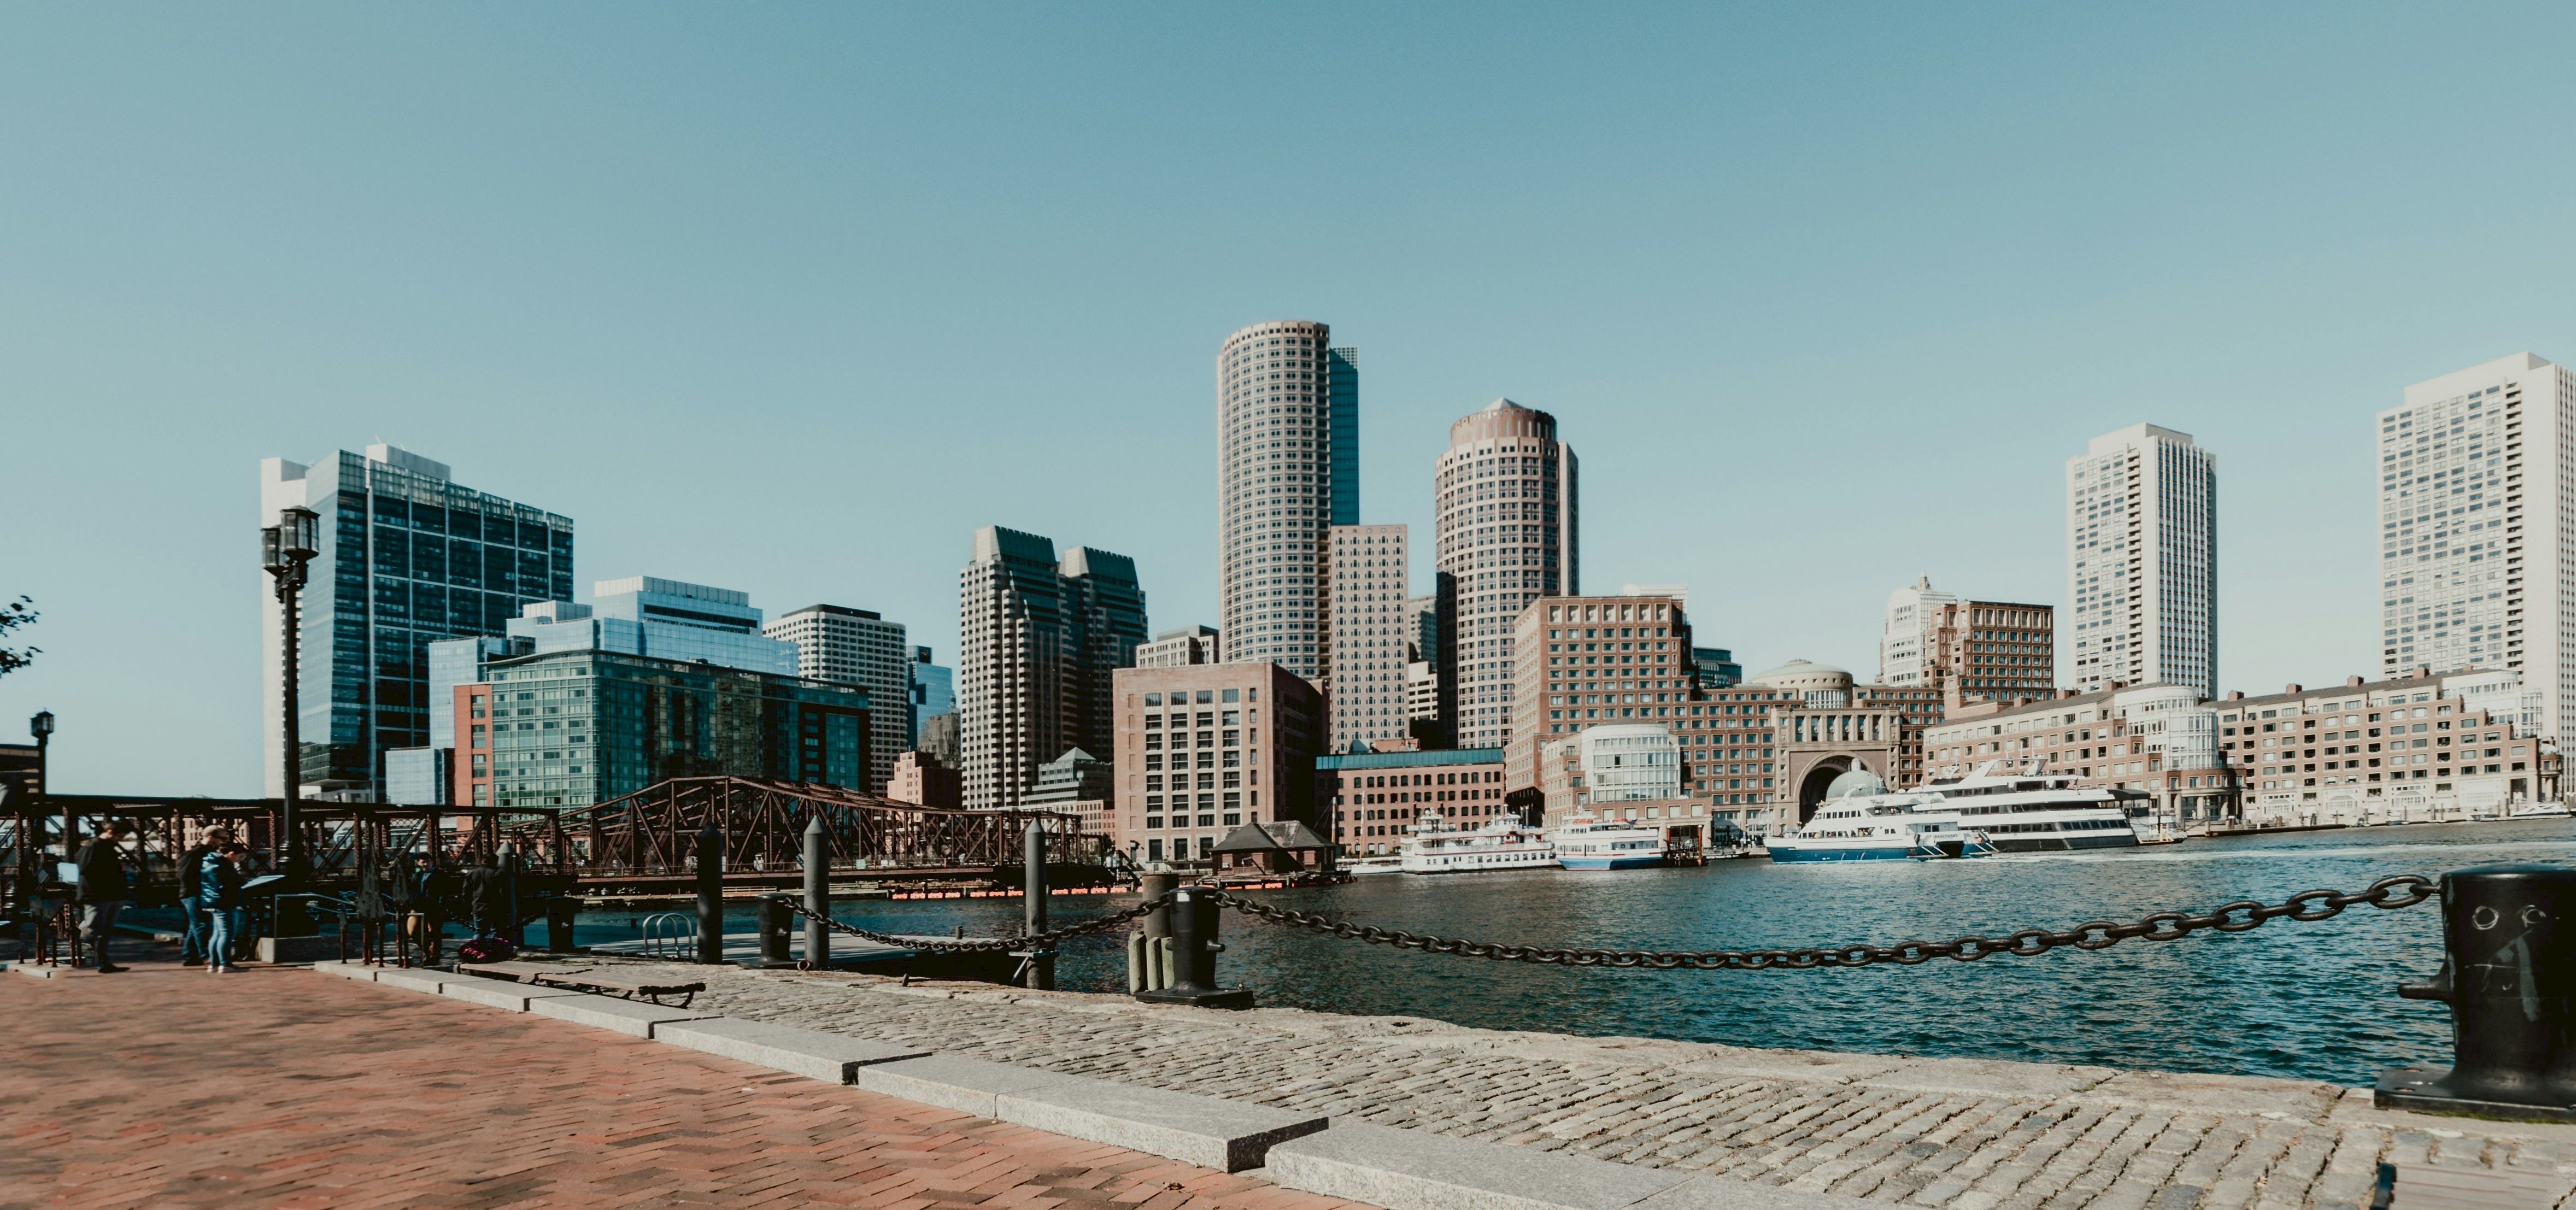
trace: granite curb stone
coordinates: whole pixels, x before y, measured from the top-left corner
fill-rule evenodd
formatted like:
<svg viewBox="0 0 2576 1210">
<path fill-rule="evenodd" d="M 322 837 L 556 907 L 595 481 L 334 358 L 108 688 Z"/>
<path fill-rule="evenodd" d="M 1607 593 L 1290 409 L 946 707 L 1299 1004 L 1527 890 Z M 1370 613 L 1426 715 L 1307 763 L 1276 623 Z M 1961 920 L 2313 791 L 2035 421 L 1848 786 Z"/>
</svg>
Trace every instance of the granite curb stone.
<svg viewBox="0 0 2576 1210">
<path fill-rule="evenodd" d="M 657 1026 L 677 1022 L 703 1020 L 718 1017 L 713 1012 L 654 1005 L 604 996 L 577 993 L 572 995 L 530 999 L 527 1012 L 651 1039 Z"/>
<path fill-rule="evenodd" d="M 868 1065 L 859 1069 L 855 1083 L 860 1089 L 933 1105 L 984 1118 L 999 1120 L 996 1101 L 1001 1094 L 1027 1092 L 1079 1078 L 1039 1070 L 946 1054 L 934 1054 L 929 1057 Z"/>
<path fill-rule="evenodd" d="M 1267 1152 L 1267 1178 L 1284 1187 L 1372 1204 L 1391 1210 L 1620 1210 L 1680 1185 L 1690 1178 L 1672 1170 L 1640 1168 L 1597 1159 L 1364 1123 L 1343 1123 L 1323 1132 L 1273 1145 Z"/>
<path fill-rule="evenodd" d="M 454 975 L 423 968 L 407 970 L 379 970 L 374 981 L 379 985 L 436 995 L 444 982 L 456 978 Z"/>
<path fill-rule="evenodd" d="M 1274 1144 L 1326 1130 L 1327 1116 L 1084 1077 L 1061 1077 L 1060 1082 L 996 1095 L 994 1116 L 1005 1121 L 1089 1141 L 1110 1144 L 1228 1172 L 1257 1167 Z"/>
<path fill-rule="evenodd" d="M 757 1021 L 712 1017 L 655 1027 L 654 1038 L 659 1041 L 833 1083 L 853 1084 L 862 1066 L 930 1056 L 931 1051 Z"/>
<path fill-rule="evenodd" d="M 438 993 L 442 996 L 514 1012 L 529 1012 L 534 1001 L 574 996 L 584 994 L 566 989 L 550 988 L 490 979 L 469 978 L 443 982 Z"/>
<path fill-rule="evenodd" d="M 375 982 L 383 968 L 352 962 L 332 961 L 314 963 L 313 967 L 316 971 L 363 982 Z"/>
</svg>

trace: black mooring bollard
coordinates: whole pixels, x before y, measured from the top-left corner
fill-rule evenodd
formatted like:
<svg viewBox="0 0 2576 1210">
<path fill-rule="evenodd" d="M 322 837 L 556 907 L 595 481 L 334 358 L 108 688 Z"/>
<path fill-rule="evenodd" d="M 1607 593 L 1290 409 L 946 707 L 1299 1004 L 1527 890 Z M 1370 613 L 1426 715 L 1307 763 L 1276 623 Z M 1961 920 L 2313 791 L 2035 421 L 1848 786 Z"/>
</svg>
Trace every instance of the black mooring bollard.
<svg viewBox="0 0 2576 1210">
<path fill-rule="evenodd" d="M 828 878 L 828 831 L 818 810 L 803 832 L 803 885 L 806 916 L 804 927 L 804 959 L 810 969 L 825 970 L 830 968 L 830 932 L 826 923 L 830 918 L 830 896 Z"/>
<path fill-rule="evenodd" d="M 1207 886 L 1183 886 L 1174 890 L 1170 913 L 1173 956 L 1173 986 L 1135 993 L 1139 1001 L 1219 1008 L 1253 1008 L 1253 991 L 1245 988 L 1226 989 L 1216 986 L 1215 954 L 1223 948 L 1219 939 L 1219 905 L 1213 897 L 1218 888 Z"/>
<path fill-rule="evenodd" d="M 2441 879 L 2446 959 L 2430 980 L 2399 986 L 2404 998 L 2438 1000 L 2450 1004 L 2455 1030 L 2454 1065 L 2446 1071 L 2433 1066 L 2384 1071 L 2374 1090 L 2375 1107 L 2495 1118 L 2576 1122 L 2576 979 L 2576 869 L 2507 864 L 2453 871 Z"/>
<path fill-rule="evenodd" d="M 697 961 L 702 964 L 721 964 L 724 960 L 724 930 L 722 896 L 722 880 L 724 861 L 724 836 L 711 819 L 698 835 L 696 851 L 696 912 L 698 928 Z"/>
<path fill-rule="evenodd" d="M 560 891 L 544 901 L 547 926 L 547 953 L 570 953 L 574 951 L 573 934 L 574 923 L 580 909 L 581 901 L 573 895 Z"/>
<path fill-rule="evenodd" d="M 794 963 L 791 945 L 792 923 L 795 917 L 789 896 L 782 894 L 762 895 L 757 904 L 761 964 L 770 967 L 789 967 Z"/>
</svg>

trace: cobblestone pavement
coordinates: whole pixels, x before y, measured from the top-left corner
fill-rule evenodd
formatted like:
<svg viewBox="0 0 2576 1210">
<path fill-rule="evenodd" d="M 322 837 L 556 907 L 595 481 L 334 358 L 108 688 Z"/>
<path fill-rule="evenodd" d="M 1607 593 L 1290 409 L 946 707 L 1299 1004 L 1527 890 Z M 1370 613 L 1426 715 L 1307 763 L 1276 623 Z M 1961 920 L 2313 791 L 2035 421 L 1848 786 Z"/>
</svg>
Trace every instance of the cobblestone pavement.
<svg viewBox="0 0 2576 1210">
<path fill-rule="evenodd" d="M 2368 1204 L 2379 1164 L 2493 1170 L 2564 1191 L 2576 1182 L 2576 1127 L 2496 1124 L 2371 1110 L 2367 1092 L 2279 1079 L 2120 1071 L 2108 1068 L 1751 1049 L 1674 1042 L 1485 1031 L 1412 1018 L 1348 1017 L 1277 1008 L 1240 1013 L 1147 1007 L 1121 997 L 898 981 L 865 975 L 724 970 L 698 1002 L 730 1016 L 765 1019 L 1045 1068 L 1632 1163 L 1953 1210 L 2346 1210 Z"/>
<path fill-rule="evenodd" d="M 281 968 L 215 978 L 165 961 L 122 974 L 81 973 L 44 981 L 0 972 L 0 1013 L 9 1046 L 0 1085 L 0 1207 L 653 1207 L 821 1204 L 924 1210 L 1073 1207 L 1077 1210 L 1334 1210 L 1351 1205 L 1154 1157 L 860 1092 L 604 1031 Z"/>
</svg>

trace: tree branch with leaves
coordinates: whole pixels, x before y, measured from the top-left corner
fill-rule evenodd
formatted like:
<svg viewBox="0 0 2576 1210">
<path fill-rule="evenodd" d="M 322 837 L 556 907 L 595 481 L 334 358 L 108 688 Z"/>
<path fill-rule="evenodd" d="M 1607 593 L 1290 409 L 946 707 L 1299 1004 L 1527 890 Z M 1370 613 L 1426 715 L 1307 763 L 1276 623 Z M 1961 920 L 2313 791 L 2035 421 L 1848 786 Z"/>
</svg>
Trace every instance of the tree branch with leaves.
<svg viewBox="0 0 2576 1210">
<path fill-rule="evenodd" d="M 31 599 L 22 595 L 15 600 L 0 608 L 0 639 L 6 639 L 12 631 L 31 625 L 42 615 L 32 607 Z M 0 677 L 25 667 L 40 653 L 42 649 L 32 646 L 14 647 L 0 644 Z"/>
</svg>

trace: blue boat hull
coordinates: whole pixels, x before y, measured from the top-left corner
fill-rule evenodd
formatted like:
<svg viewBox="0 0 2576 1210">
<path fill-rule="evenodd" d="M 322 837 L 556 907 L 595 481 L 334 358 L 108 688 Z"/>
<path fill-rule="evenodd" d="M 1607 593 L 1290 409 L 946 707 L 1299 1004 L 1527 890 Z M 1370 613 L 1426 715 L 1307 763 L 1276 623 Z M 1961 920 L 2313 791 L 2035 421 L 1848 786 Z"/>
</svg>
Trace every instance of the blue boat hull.
<svg viewBox="0 0 2576 1210">
<path fill-rule="evenodd" d="M 1560 856 L 1560 864 L 1568 870 L 1604 871 L 1654 867 L 1661 864 L 1661 855 L 1621 856 Z"/>
<path fill-rule="evenodd" d="M 1914 855 L 1913 850 L 1905 848 L 1856 846 L 1847 848 L 1835 847 L 1824 847 L 1785 849 L 1773 846 L 1768 849 L 1771 859 L 1776 863 L 1839 862 L 1885 860 L 1904 860 Z"/>
</svg>

